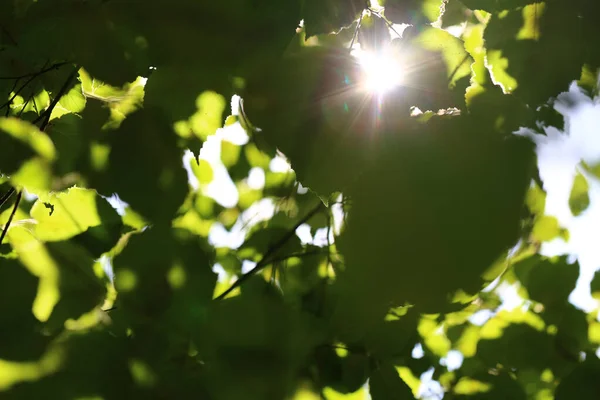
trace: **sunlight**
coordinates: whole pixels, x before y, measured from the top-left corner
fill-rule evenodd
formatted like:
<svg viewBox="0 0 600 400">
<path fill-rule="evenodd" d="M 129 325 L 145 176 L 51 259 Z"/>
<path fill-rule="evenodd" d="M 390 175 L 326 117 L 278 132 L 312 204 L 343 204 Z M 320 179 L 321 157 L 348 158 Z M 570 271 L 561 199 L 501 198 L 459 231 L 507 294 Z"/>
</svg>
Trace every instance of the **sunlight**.
<svg viewBox="0 0 600 400">
<path fill-rule="evenodd" d="M 391 51 L 371 52 L 356 49 L 351 52 L 358 60 L 362 68 L 365 75 L 364 77 L 363 86 L 367 91 L 381 95 L 393 89 L 402 83 L 403 77 L 403 67 L 399 59 Z"/>
</svg>

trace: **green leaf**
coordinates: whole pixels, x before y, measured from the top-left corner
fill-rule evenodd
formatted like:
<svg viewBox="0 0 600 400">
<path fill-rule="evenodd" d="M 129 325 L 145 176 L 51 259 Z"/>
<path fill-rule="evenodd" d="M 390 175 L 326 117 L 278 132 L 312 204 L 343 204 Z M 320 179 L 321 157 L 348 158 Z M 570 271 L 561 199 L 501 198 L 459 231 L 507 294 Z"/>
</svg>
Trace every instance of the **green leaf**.
<svg viewBox="0 0 600 400">
<path fill-rule="evenodd" d="M 519 278 L 527 290 L 531 299 L 543 303 L 547 308 L 560 307 L 567 302 L 569 295 L 574 288 L 579 275 L 579 263 L 568 264 L 566 256 L 550 259 L 534 256 L 529 264 L 530 271 Z M 514 267 L 517 272 L 526 264 L 519 263 Z"/>
<path fill-rule="evenodd" d="M 62 241 L 87 231 L 88 229 L 106 224 L 105 229 L 120 220 L 119 216 L 106 200 L 102 198 L 93 190 L 74 187 L 62 193 L 54 193 L 42 196 L 33 205 L 30 212 L 32 217 L 36 220 L 35 233 L 40 240 L 47 241 Z"/>
<path fill-rule="evenodd" d="M 557 218 L 552 216 L 543 215 L 536 219 L 534 224 L 532 233 L 533 237 L 539 241 L 543 242 L 547 242 L 552 240 L 559 236 L 561 232 L 560 226 Z"/>
<path fill-rule="evenodd" d="M 315 35 L 332 33 L 339 30 L 343 27 L 350 25 L 355 20 L 356 20 L 365 7 L 366 3 L 361 0 L 351 0 L 346 2 L 342 2 L 334 0 L 309 0 L 305 1 L 302 15 L 305 25 L 307 38 Z"/>
<path fill-rule="evenodd" d="M 369 382 L 369 391 L 373 400 L 395 400 L 414 399 L 412 392 L 408 385 L 401 379 L 395 367 L 390 364 L 383 364 L 370 375 Z"/>
<path fill-rule="evenodd" d="M 233 167 L 238 163 L 241 151 L 241 147 L 226 140 L 222 140 L 221 143 L 221 161 L 225 167 L 229 169 Z"/>
<path fill-rule="evenodd" d="M 541 372 L 549 363 L 553 355 L 553 350 L 552 337 L 544 332 L 538 331 L 526 324 L 510 324 L 503 332 L 502 336 L 494 340 L 480 340 L 477 349 L 477 356 L 488 365 L 493 366 L 500 364 L 508 368 L 527 369 L 534 369 Z"/>
<path fill-rule="evenodd" d="M 469 293 L 477 292 L 483 282 L 480 276 L 509 248 L 517 242 L 522 207 L 530 180 L 534 159 L 532 143 L 519 137 L 504 138 L 493 133 L 482 132 L 469 120 L 462 117 L 433 118 L 415 135 L 390 135 L 378 152 L 377 163 L 362 173 L 360 181 L 348 193 L 352 199 L 347 228 L 335 243 L 345 258 L 346 270 L 340 279 L 348 279 L 348 290 L 357 297 L 377 298 L 400 305 L 407 301 L 432 312 L 439 312 L 459 288 Z M 366 229 L 383 233 L 380 235 L 363 235 Z"/>
<path fill-rule="evenodd" d="M 519 8 L 527 5 L 532 3 L 532 0 L 497 0 L 492 2 L 485 0 L 461 0 L 467 7 L 473 10 L 482 10 L 490 12 L 496 12 L 504 10 L 509 10 Z"/>
<path fill-rule="evenodd" d="M 47 242 L 46 247 L 49 254 L 60 270 L 59 286 L 60 297 L 52 312 L 47 324 L 54 329 L 62 329 L 65 321 L 70 318 L 77 319 L 83 314 L 102 304 L 106 294 L 106 283 L 96 273 L 94 269 L 95 262 L 91 254 L 73 241 Z"/>
<path fill-rule="evenodd" d="M 198 160 L 194 159 L 190 159 L 190 165 L 196 177 L 200 183 L 205 185 L 211 183 L 213 179 L 214 175 L 213 169 L 209 162 L 203 159 Z"/>
<path fill-rule="evenodd" d="M 181 161 L 182 155 L 175 142 L 175 135 L 167 122 L 162 118 L 159 109 L 145 108 L 127 117 L 118 129 L 110 134 L 110 153 L 108 159 L 108 170 L 94 179 L 100 192 L 107 194 L 116 193 L 135 210 L 150 221 L 163 221 L 171 219 L 183 201 L 188 191 L 187 177 Z"/>
<path fill-rule="evenodd" d="M 222 126 L 222 114 L 225 108 L 225 100 L 222 95 L 229 97 L 233 94 L 229 81 L 222 81 L 221 74 L 216 74 L 202 66 L 189 65 L 184 71 L 178 64 L 162 66 L 152 73 L 146 85 L 145 105 L 163 108 L 168 114 L 172 121 L 177 121 L 187 119 L 194 115 L 192 122 L 195 127 L 194 131 L 200 138 L 204 139 Z"/>
<path fill-rule="evenodd" d="M 574 368 L 558 385 L 555 392 L 555 400 L 563 400 L 575 398 L 582 398 L 593 397 L 600 392 L 600 385 L 597 377 L 600 372 L 600 361 L 593 354 L 589 354 L 585 361 Z"/>
<path fill-rule="evenodd" d="M 594 298 L 599 299 L 600 299 L 600 271 L 596 271 L 590 284 L 591 293 Z"/>
<path fill-rule="evenodd" d="M 437 20 L 442 12 L 443 0 L 410 0 L 406 1 L 402 0 L 386 0 L 384 3 L 385 9 L 384 13 L 387 18 L 394 23 L 399 24 L 404 23 L 414 25 L 423 25 Z"/>
<path fill-rule="evenodd" d="M 580 44 L 579 28 L 580 20 L 575 9 L 562 3 L 552 2 L 531 4 L 521 9 L 493 15 L 485 30 L 485 37 L 488 53 L 488 64 L 494 80 L 502 85 L 506 91 L 512 91 L 530 105 L 544 104 L 550 97 L 556 97 L 559 93 L 567 90 L 571 82 L 579 78 L 584 60 L 584 52 Z M 557 23 L 564 27 L 559 33 L 555 28 Z M 504 74 L 506 73 L 515 80 L 511 82 Z M 551 64 L 553 68 L 546 68 Z"/>
<path fill-rule="evenodd" d="M 18 260 L 4 258 L 0 255 L 0 314 L 0 321 L 5 328 L 0 343 L 0 357 L 6 360 L 20 361 L 37 360 L 42 354 L 48 339 L 43 337 L 41 333 L 41 328 L 31 311 L 36 293 L 39 280 L 28 272 Z"/>
<path fill-rule="evenodd" d="M 59 101 L 56 105 L 52 111 L 50 118 L 51 119 L 59 118 L 64 115 L 70 113 L 79 113 L 85 108 L 86 100 L 82 91 L 81 84 L 76 85 L 61 97 Z"/>
<path fill-rule="evenodd" d="M 573 215 L 578 216 L 588 208 L 590 204 L 590 200 L 588 192 L 590 187 L 586 178 L 582 173 L 578 171 L 574 179 L 569 198 L 569 206 Z"/>
<path fill-rule="evenodd" d="M 9 175 L 14 185 L 23 186 L 33 192 L 49 190 L 51 182 L 51 165 L 57 156 L 54 145 L 50 138 L 33 125 L 25 121 L 15 118 L 0 118 L 0 148 L 4 149 L 0 162 L 0 172 Z"/>
</svg>

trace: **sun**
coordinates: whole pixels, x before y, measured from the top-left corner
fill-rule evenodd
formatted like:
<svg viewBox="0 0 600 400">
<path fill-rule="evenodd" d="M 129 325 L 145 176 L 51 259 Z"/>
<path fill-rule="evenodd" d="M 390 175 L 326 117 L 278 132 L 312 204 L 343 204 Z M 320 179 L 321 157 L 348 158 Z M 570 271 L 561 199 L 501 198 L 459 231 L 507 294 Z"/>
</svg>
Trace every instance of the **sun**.
<svg viewBox="0 0 600 400">
<path fill-rule="evenodd" d="M 366 90 L 371 93 L 382 95 L 397 87 L 402 83 L 404 74 L 404 69 L 399 57 L 389 50 L 385 49 L 377 52 L 358 49 L 354 49 L 352 53 L 357 59 L 361 67 L 364 74 L 361 86 Z"/>
</svg>

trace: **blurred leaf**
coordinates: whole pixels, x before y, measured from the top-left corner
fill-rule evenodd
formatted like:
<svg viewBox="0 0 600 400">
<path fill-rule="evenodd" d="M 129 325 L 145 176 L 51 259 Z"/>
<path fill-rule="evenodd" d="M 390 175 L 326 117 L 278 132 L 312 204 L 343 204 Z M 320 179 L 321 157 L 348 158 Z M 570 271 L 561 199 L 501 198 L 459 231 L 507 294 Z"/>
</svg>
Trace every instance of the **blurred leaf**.
<svg viewBox="0 0 600 400">
<path fill-rule="evenodd" d="M 144 217 L 151 221 L 170 220 L 183 201 L 188 190 L 186 173 L 181 163 L 182 153 L 176 148 L 175 135 L 156 109 L 146 108 L 130 115 L 116 131 L 111 133 L 109 163 L 108 171 L 96 178 L 98 189 L 103 193 L 118 193 L 120 197 Z M 149 202 L 149 198 L 154 200 Z"/>
<path fill-rule="evenodd" d="M 373 400 L 384 400 L 391 399 L 395 400 L 414 399 L 411 389 L 409 387 L 400 377 L 397 370 L 390 364 L 383 364 L 370 375 L 369 382 L 369 391 Z"/>
<path fill-rule="evenodd" d="M 394 23 L 399 24 L 405 23 L 415 25 L 423 25 L 435 21 L 439 16 L 441 12 L 442 0 L 428 0 L 424 1 L 420 0 L 385 0 L 384 4 L 385 8 L 385 16 Z"/>
<path fill-rule="evenodd" d="M 461 0 L 466 6 L 473 10 L 484 10 L 490 12 L 494 12 L 513 9 L 525 6 L 528 4 L 531 4 L 530 0 L 497 0 L 493 2 L 490 2 L 486 0 Z"/>
<path fill-rule="evenodd" d="M 579 275 L 579 263 L 568 263 L 566 256 L 550 259 L 538 256 L 533 256 L 530 260 L 528 259 L 515 265 L 514 267 L 519 278 L 527 290 L 531 299 L 540 302 L 549 308 L 556 307 L 562 307 L 567 301 L 569 295 L 574 288 Z M 523 273 L 519 271 L 523 268 L 527 268 L 530 271 Z"/>
<path fill-rule="evenodd" d="M 514 90 L 514 94 L 520 97 L 530 105 L 542 104 L 559 93 L 568 89 L 569 84 L 580 76 L 584 53 L 580 44 L 578 10 L 559 2 L 530 4 L 521 9 L 493 15 L 485 30 L 485 38 L 488 51 L 488 62 L 490 70 L 495 79 L 507 90 Z M 514 87 L 502 76 L 504 72 L 516 80 Z M 555 28 L 558 23 L 565 28 L 559 33 Z M 475 5 L 467 1 L 465 4 L 470 7 Z M 553 68 L 546 68 L 550 64 Z"/>
<path fill-rule="evenodd" d="M 21 361 L 38 359 L 41 355 L 48 340 L 41 335 L 41 328 L 31 311 L 38 284 L 38 279 L 29 273 L 17 260 L 0 257 L 0 320 L 3 327 L 5 327 L 0 335 L 0 357 L 5 360 L 16 360 Z"/>
<path fill-rule="evenodd" d="M 214 177 L 214 173 L 211 164 L 207 161 L 203 159 L 198 160 L 194 159 L 190 159 L 190 166 L 196 177 L 201 184 L 206 185 L 212 182 Z"/>
<path fill-rule="evenodd" d="M 590 284 L 591 293 L 594 298 L 599 299 L 600 299 L 600 270 L 596 271 Z"/>
<path fill-rule="evenodd" d="M 575 398 L 582 398 L 593 397 L 600 392 L 600 385 L 597 377 L 600 372 L 600 360 L 590 354 L 584 362 L 580 364 L 576 367 L 561 381 L 556 389 L 555 395 L 556 400 L 563 400 Z"/>
<path fill-rule="evenodd" d="M 86 100 L 82 92 L 82 89 L 80 83 L 72 88 L 64 95 L 60 99 L 53 110 L 50 119 L 59 118 L 64 115 L 70 113 L 76 113 L 80 112 L 85 108 Z"/>
<path fill-rule="evenodd" d="M 221 161 L 225 167 L 229 169 L 237 164 L 239 160 L 241 149 L 241 147 L 230 142 L 224 139 L 221 143 Z"/>
<path fill-rule="evenodd" d="M 352 197 L 352 207 L 346 228 L 335 244 L 346 260 L 346 271 L 337 280 L 347 280 L 352 297 L 373 299 L 380 298 L 401 305 L 407 301 L 432 312 L 440 312 L 460 287 L 468 293 L 476 292 L 482 283 L 480 276 L 499 256 L 517 241 L 521 211 L 531 176 L 529 172 L 533 156 L 531 144 L 515 137 L 506 140 L 492 133 L 482 133 L 461 116 L 444 119 L 433 118 L 417 135 L 398 135 L 387 141 L 379 154 L 377 165 L 362 173 L 360 182 L 349 193 Z M 362 234 L 373 229 L 387 234 L 374 236 Z M 393 207 L 388 206 L 393 198 Z"/>
<path fill-rule="evenodd" d="M 366 3 L 362 0 L 352 0 L 345 2 L 341 2 L 333 0 L 309 0 L 304 2 L 304 7 L 302 16 L 305 22 L 307 38 L 315 35 L 334 32 L 345 26 L 349 25 L 356 19 L 366 6 Z"/>
<path fill-rule="evenodd" d="M 569 206 L 573 215 L 578 216 L 588 208 L 590 204 L 590 200 L 588 192 L 590 187 L 586 178 L 582 173 L 578 171 L 574 179 L 569 198 Z"/>
<path fill-rule="evenodd" d="M 536 219 L 533 229 L 532 234 L 534 238 L 540 241 L 545 242 L 551 241 L 560 235 L 560 226 L 557 218 L 552 216 L 544 215 Z"/>
<path fill-rule="evenodd" d="M 31 216 L 36 219 L 35 233 L 38 238 L 44 241 L 61 241 L 86 232 L 88 239 L 96 238 L 99 242 L 106 241 L 107 250 L 115 243 L 119 236 L 120 217 L 107 201 L 99 196 L 96 191 L 74 187 L 63 193 L 55 193 L 40 197 L 31 208 Z M 83 236 L 77 238 L 83 240 Z"/>
</svg>

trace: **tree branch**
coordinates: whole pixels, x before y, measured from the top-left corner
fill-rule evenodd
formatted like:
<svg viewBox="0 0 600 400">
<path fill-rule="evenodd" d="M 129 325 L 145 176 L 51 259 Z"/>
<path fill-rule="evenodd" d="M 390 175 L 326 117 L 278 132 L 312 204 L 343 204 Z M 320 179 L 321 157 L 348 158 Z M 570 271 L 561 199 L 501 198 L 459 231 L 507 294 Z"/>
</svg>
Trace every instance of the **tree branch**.
<svg viewBox="0 0 600 400">
<path fill-rule="evenodd" d="M 220 300 L 224 298 L 235 289 L 240 286 L 251 277 L 260 271 L 266 266 L 273 262 L 271 258 L 285 243 L 294 236 L 298 227 L 307 222 L 315 215 L 319 212 L 323 210 L 325 206 L 321 201 L 319 204 L 300 220 L 278 241 L 273 246 L 268 249 L 256 266 L 245 274 L 241 275 L 231 286 L 217 297 L 216 300 Z"/>
<path fill-rule="evenodd" d="M 22 193 L 20 190 L 17 194 L 16 200 L 8 220 L 4 228 L 0 237 L 0 246 L 6 234 L 13 219 L 21 199 Z"/>
<path fill-rule="evenodd" d="M 49 122 L 52 111 L 60 100 L 61 97 L 66 93 L 69 88 L 70 84 L 77 74 L 81 66 L 77 65 L 75 67 L 64 83 L 55 97 L 49 106 L 41 115 L 36 118 L 33 122 L 35 124 L 41 121 L 40 130 L 44 130 Z"/>
<path fill-rule="evenodd" d="M 15 189 L 11 187 L 8 191 L 9 192 L 5 193 L 1 198 L 0 196 L 0 207 L 2 207 L 7 200 L 8 200 L 15 191 Z"/>
<path fill-rule="evenodd" d="M 69 64 L 68 62 L 59 62 L 61 63 L 56 63 L 48 67 L 36 72 L 33 72 L 18 76 L 0 76 L 0 80 L 6 80 L 21 79 L 33 76 L 38 76 L 55 69 L 57 69 L 64 65 Z"/>
</svg>

